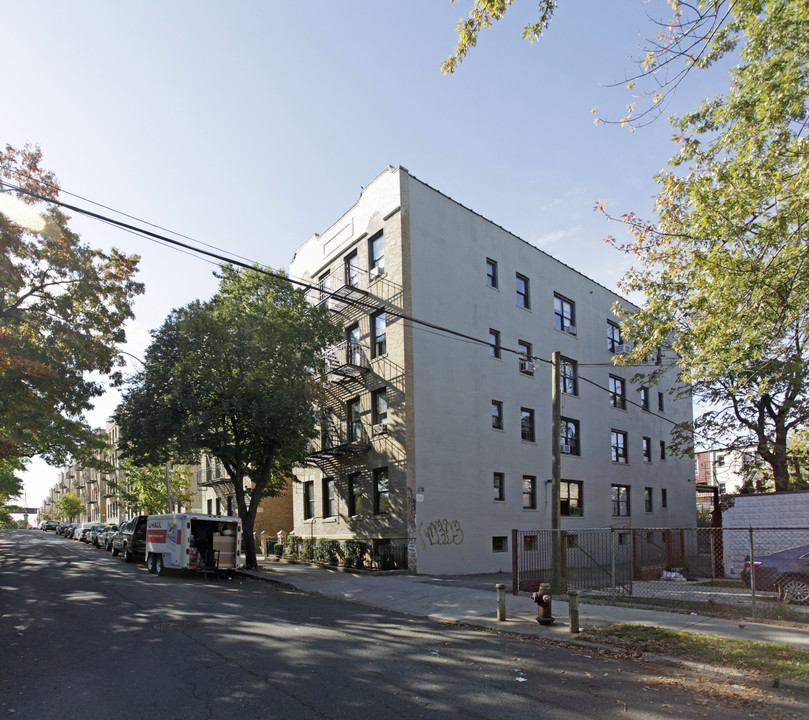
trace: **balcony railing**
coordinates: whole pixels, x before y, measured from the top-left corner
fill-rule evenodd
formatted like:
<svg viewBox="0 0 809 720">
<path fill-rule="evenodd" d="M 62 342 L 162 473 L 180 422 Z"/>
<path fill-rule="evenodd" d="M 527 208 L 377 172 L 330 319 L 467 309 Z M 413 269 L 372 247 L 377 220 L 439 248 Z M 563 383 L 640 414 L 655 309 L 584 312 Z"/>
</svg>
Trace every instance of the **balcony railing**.
<svg viewBox="0 0 809 720">
<path fill-rule="evenodd" d="M 366 452 L 371 448 L 367 432 L 360 420 L 350 423 L 344 422 L 337 426 L 332 426 L 322 433 L 320 437 L 310 441 L 307 454 L 310 459 L 321 459 L 338 458 L 348 455 Z"/>
<path fill-rule="evenodd" d="M 353 341 L 347 340 L 335 345 L 329 346 L 323 351 L 326 367 L 326 374 L 338 377 L 335 379 L 356 378 L 369 369 L 370 365 L 369 360 L 360 343 Z"/>
</svg>

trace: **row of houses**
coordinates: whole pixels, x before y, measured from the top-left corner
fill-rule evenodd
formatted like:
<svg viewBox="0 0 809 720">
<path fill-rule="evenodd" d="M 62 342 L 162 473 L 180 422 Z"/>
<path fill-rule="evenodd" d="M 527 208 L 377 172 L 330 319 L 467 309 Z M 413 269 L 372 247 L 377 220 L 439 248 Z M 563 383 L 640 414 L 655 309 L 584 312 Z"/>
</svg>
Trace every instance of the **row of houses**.
<svg viewBox="0 0 809 720">
<path fill-rule="evenodd" d="M 412 176 L 404 167 L 388 167 L 363 189 L 356 203 L 322 233 L 312 236 L 297 250 L 289 268 L 290 276 L 308 281 L 310 302 L 327 305 L 343 323 L 344 339 L 326 350 L 328 399 L 320 409 L 322 426 L 289 488 L 292 530 L 299 536 L 370 540 L 406 545 L 408 568 L 419 573 L 482 573 L 509 569 L 511 530 L 551 528 L 552 380 L 550 358 L 561 352 L 562 420 L 561 522 L 564 529 L 618 526 L 687 527 L 696 525 L 694 461 L 672 455 L 667 448 L 672 425 L 693 420 L 690 398 L 677 395 L 673 377 L 651 387 L 634 378 L 667 358 L 650 358 L 650 367 L 619 367 L 612 360 L 626 349 L 612 306 L 617 302 L 633 307 L 616 294 Z M 197 509 L 206 510 L 224 499 L 203 482 Z M 101 503 L 104 488 L 100 478 L 92 490 L 87 503 Z M 120 517 L 121 509 L 108 499 L 107 518 Z"/>
</svg>

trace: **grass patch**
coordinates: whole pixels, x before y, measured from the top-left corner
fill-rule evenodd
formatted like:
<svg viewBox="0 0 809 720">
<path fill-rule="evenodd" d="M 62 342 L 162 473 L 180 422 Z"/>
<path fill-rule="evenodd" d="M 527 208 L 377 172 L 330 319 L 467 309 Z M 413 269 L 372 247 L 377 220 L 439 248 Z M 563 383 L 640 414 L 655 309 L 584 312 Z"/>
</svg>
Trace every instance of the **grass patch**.
<svg viewBox="0 0 809 720">
<path fill-rule="evenodd" d="M 579 637 L 588 641 L 613 645 L 638 654 L 647 652 L 781 678 L 809 681 L 809 651 L 780 644 L 725 638 L 717 636 L 631 624 L 615 624 L 605 627 L 584 630 Z"/>
</svg>

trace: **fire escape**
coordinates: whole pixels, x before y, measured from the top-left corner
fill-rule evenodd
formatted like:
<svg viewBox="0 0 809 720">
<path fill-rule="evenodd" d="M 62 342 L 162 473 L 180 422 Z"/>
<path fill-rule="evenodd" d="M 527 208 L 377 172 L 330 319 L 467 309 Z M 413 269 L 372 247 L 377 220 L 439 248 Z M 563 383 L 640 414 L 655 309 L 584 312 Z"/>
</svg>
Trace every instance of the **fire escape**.
<svg viewBox="0 0 809 720">
<path fill-rule="evenodd" d="M 358 323 L 360 318 L 394 303 L 402 290 L 378 271 L 366 273 L 347 260 L 343 267 L 321 276 L 317 287 L 310 290 L 307 297 L 313 304 L 324 305 L 339 316 L 346 330 L 345 340 L 324 349 L 326 392 L 326 400 L 321 411 L 320 433 L 309 445 L 307 459 L 329 476 L 339 476 L 344 463 L 354 457 L 368 452 L 372 448 L 369 430 L 361 420 L 359 402 L 355 400 L 366 390 L 372 374 L 368 349 L 361 344 Z"/>
</svg>

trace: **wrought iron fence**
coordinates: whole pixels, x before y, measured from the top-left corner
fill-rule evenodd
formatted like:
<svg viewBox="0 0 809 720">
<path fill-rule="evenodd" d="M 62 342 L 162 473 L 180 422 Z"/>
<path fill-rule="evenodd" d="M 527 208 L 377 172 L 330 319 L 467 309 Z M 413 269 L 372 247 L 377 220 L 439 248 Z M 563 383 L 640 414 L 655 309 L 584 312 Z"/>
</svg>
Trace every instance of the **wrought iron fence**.
<svg viewBox="0 0 809 720">
<path fill-rule="evenodd" d="M 534 591 L 540 582 L 554 583 L 554 575 L 561 591 L 578 590 L 584 598 L 594 601 L 654 606 L 709 614 L 768 617 L 780 617 L 809 622 L 809 528 L 638 528 L 617 527 L 568 531 L 512 531 L 513 592 Z M 553 557 L 558 557 L 556 574 Z"/>
<path fill-rule="evenodd" d="M 376 570 L 404 570 L 408 568 L 408 538 L 369 538 L 335 539 L 319 537 L 303 537 L 289 534 L 285 540 L 283 556 L 288 559 L 357 569 Z"/>
</svg>

